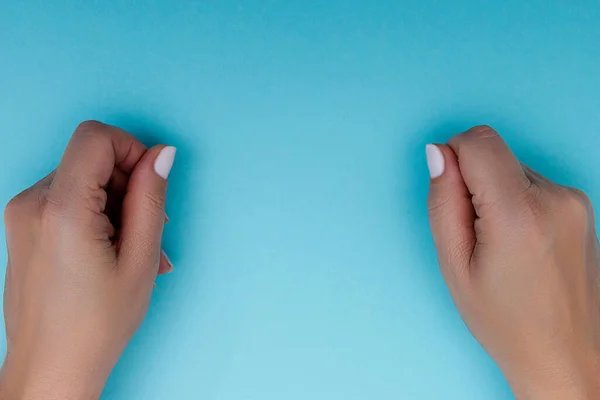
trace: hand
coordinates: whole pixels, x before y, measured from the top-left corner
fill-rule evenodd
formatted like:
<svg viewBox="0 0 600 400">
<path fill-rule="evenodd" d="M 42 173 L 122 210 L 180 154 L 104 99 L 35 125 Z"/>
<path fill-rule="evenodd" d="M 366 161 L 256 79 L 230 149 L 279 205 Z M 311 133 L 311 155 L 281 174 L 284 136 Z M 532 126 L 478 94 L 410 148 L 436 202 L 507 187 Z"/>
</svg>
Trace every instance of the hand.
<svg viewBox="0 0 600 400">
<path fill-rule="evenodd" d="M 428 161 L 432 178 L 428 203 L 431 226 L 442 272 L 455 302 L 469 329 L 500 367 L 519 400 L 540 399 L 600 399 L 600 253 L 590 201 L 580 191 L 555 184 L 520 163 L 497 133 L 489 127 L 476 127 L 451 139 L 447 145 L 427 146 Z"/>
<path fill-rule="evenodd" d="M 161 249 L 161 240 L 165 218 L 164 210 L 168 176 L 175 156 L 175 148 L 158 146 L 148 150 L 132 136 L 117 128 L 96 122 L 84 122 L 77 128 L 56 171 L 12 200 L 4 211 L 7 232 L 8 262 L 4 303 L 8 347 L 6 359 L 0 375 L 0 398 L 7 400 L 18 399 L 98 399 L 112 369 L 146 313 L 156 275 L 173 269 Z"/>
</svg>

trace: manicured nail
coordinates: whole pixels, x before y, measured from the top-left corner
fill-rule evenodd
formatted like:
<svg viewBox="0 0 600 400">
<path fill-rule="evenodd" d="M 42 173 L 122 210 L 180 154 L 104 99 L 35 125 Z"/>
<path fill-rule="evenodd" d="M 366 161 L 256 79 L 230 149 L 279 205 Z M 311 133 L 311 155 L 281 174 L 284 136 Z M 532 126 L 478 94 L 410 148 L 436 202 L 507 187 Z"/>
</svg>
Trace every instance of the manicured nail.
<svg viewBox="0 0 600 400">
<path fill-rule="evenodd" d="M 167 255 L 164 251 L 165 250 L 161 250 L 163 258 L 164 258 L 168 265 L 168 269 L 164 272 L 166 273 L 164 274 L 173 272 L 174 268 L 172 263 Z"/>
<path fill-rule="evenodd" d="M 445 162 L 444 157 L 439 147 L 429 143 L 426 147 L 426 152 L 427 162 L 430 174 L 431 180 L 439 177 L 443 174 L 445 167 Z"/>
<path fill-rule="evenodd" d="M 177 149 L 171 146 L 167 146 L 162 149 L 158 155 L 155 161 L 154 167 L 156 173 L 164 179 L 168 179 L 169 174 L 173 165 Z"/>
</svg>

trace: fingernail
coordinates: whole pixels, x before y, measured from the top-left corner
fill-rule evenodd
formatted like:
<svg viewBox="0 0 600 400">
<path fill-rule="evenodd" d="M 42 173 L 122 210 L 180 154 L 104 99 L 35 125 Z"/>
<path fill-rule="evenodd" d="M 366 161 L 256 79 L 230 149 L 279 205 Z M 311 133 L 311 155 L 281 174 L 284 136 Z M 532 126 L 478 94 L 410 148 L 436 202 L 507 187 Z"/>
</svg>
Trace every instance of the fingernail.
<svg viewBox="0 0 600 400">
<path fill-rule="evenodd" d="M 165 250 L 161 250 L 163 258 L 167 262 L 168 266 L 168 270 L 164 272 L 166 273 L 170 273 L 173 272 L 174 268 L 172 262 L 164 251 Z"/>
<path fill-rule="evenodd" d="M 170 219 L 166 213 L 165 214 L 165 219 L 164 223 L 166 224 L 169 223 Z"/>
<path fill-rule="evenodd" d="M 156 173 L 164 179 L 168 179 L 168 177 L 172 168 L 176 153 L 177 149 L 171 146 L 167 146 L 162 149 L 158 155 L 155 161 L 154 167 Z"/>
<path fill-rule="evenodd" d="M 430 174 L 431 180 L 439 177 L 443 174 L 445 167 L 445 162 L 444 157 L 439 147 L 429 143 L 426 147 L 426 152 L 427 162 Z"/>
</svg>

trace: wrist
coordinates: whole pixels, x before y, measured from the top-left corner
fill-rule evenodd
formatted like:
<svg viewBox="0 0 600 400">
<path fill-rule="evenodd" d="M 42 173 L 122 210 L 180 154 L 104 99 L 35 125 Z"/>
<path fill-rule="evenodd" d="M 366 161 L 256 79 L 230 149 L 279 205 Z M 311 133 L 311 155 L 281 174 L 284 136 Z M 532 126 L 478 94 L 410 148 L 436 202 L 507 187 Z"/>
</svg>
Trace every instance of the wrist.
<svg viewBox="0 0 600 400">
<path fill-rule="evenodd" d="M 506 375 L 512 390 L 517 400 L 562 400 L 566 399 L 579 400 L 594 400 L 600 398 L 600 356 L 594 356 L 587 360 L 574 363 L 565 362 L 551 365 L 546 365 L 534 369 L 518 368 L 513 371 L 521 371 Z"/>
</svg>

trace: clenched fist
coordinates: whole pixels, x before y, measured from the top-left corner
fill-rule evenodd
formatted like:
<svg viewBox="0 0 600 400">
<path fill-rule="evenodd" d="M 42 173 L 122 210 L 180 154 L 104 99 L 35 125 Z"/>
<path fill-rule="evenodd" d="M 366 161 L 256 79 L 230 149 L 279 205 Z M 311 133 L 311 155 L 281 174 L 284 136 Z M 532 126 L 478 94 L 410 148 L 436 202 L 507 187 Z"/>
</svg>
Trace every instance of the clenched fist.
<svg viewBox="0 0 600 400">
<path fill-rule="evenodd" d="M 173 268 L 161 249 L 167 181 L 175 155 L 175 148 L 158 146 L 148 150 L 132 136 L 117 128 L 96 122 L 85 122 L 77 128 L 58 168 L 47 177 L 12 200 L 5 211 L 8 260 L 4 304 L 8 344 L 7 355 L 0 376 L 0 398 L 4 400 L 68 400 L 97 399 L 113 367 L 146 313 L 157 273 L 168 272 Z"/>
<path fill-rule="evenodd" d="M 595 231 L 593 209 L 588 199 L 581 191 L 555 184 L 519 162 L 499 135 L 489 127 L 476 127 L 451 139 L 447 145 L 429 145 L 426 150 L 432 180 L 428 204 L 431 227 L 439 257 L 440 266 L 453 298 L 469 329 L 500 367 L 519 400 L 567 400 L 600 399 L 600 249 Z"/>
</svg>

